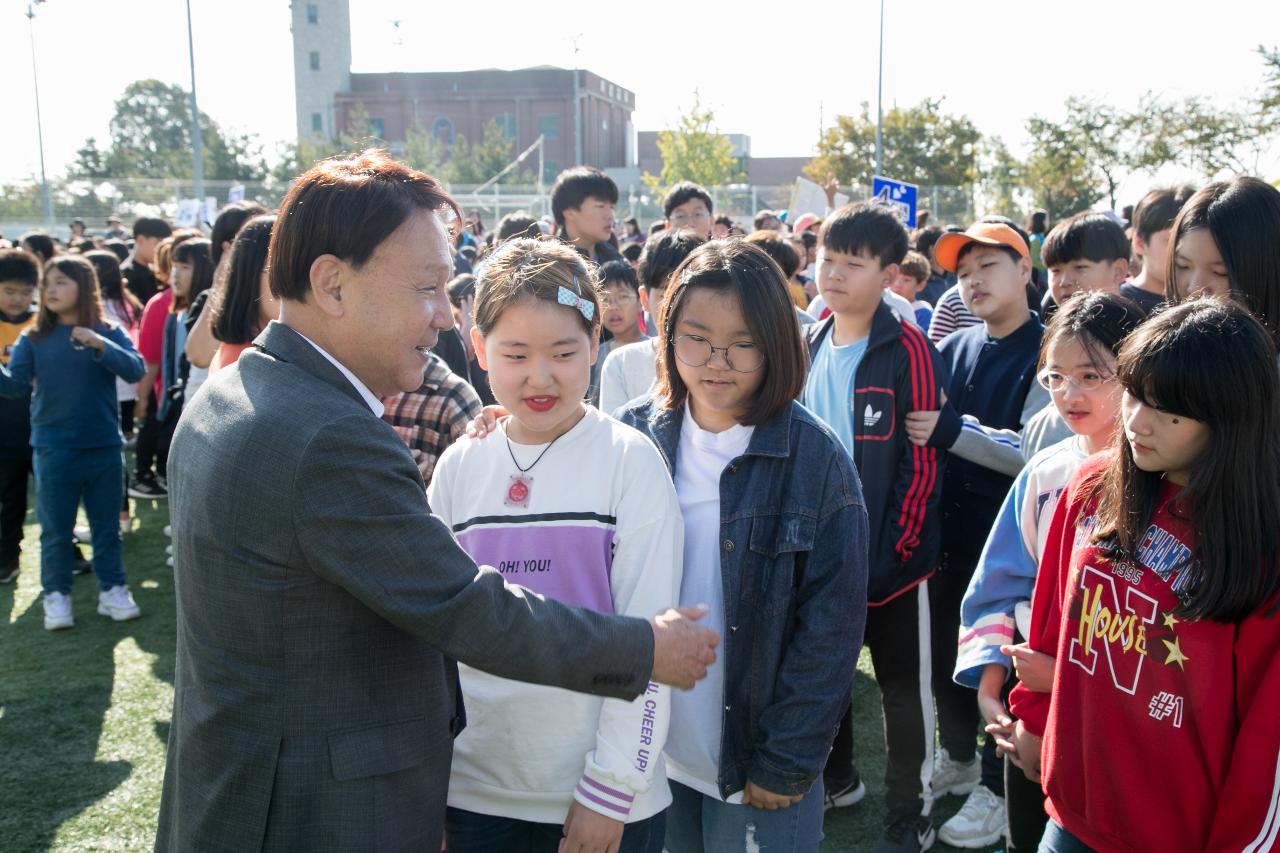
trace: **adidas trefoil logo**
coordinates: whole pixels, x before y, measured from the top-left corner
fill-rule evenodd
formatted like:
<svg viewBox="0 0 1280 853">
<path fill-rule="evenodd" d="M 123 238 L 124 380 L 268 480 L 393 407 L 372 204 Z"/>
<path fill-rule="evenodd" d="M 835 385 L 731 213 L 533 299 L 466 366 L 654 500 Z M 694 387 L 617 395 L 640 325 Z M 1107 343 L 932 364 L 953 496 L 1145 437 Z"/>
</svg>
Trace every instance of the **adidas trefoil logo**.
<svg viewBox="0 0 1280 853">
<path fill-rule="evenodd" d="M 874 427 L 879 423 L 883 416 L 883 412 L 874 410 L 869 403 L 864 410 L 864 426 L 869 428 Z"/>
</svg>

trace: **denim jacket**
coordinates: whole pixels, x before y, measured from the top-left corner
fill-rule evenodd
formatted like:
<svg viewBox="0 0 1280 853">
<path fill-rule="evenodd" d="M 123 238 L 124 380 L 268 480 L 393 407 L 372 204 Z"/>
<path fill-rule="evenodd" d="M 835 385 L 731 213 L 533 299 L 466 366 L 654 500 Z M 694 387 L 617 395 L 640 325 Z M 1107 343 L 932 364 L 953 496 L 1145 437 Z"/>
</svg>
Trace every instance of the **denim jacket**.
<svg viewBox="0 0 1280 853">
<path fill-rule="evenodd" d="M 796 402 L 786 412 L 756 427 L 745 454 L 728 465 L 721 477 L 720 561 L 724 593 L 725 631 L 719 652 L 725 660 L 724 706 L 718 787 L 725 798 L 743 789 L 747 780 L 771 792 L 794 796 L 806 793 L 823 769 L 840 720 L 848 704 L 864 630 L 868 571 L 868 516 L 853 461 L 826 426 Z M 650 398 L 642 398 L 620 411 L 621 420 L 652 438 L 673 476 L 684 409 L 665 410 Z"/>
</svg>

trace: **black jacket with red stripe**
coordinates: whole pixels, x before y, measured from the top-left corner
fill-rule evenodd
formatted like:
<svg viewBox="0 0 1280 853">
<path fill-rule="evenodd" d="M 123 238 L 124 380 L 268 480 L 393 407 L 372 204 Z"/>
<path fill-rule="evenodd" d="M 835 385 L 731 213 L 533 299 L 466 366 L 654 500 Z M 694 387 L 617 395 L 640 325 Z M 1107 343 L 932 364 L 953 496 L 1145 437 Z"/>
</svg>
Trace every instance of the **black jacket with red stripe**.
<svg viewBox="0 0 1280 853">
<path fill-rule="evenodd" d="M 940 409 L 942 388 L 948 383 L 947 369 L 928 337 L 915 326 L 901 322 L 883 302 L 873 318 L 867 350 L 858 367 L 850 399 L 854 445 L 850 450 L 862 483 L 870 524 L 868 605 L 883 604 L 929 577 L 937 569 L 941 541 L 940 498 L 945 451 L 910 444 L 904 427 L 907 412 Z M 811 364 L 833 327 L 834 316 L 805 328 Z"/>
</svg>

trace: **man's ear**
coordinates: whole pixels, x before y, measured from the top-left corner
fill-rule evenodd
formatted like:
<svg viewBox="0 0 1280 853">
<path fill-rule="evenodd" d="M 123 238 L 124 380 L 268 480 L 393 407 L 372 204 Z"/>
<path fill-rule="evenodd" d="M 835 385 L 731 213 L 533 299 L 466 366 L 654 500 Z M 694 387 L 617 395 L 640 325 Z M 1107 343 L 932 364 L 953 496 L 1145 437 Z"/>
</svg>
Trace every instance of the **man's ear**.
<svg viewBox="0 0 1280 853">
<path fill-rule="evenodd" d="M 488 372 L 489 368 L 487 356 L 485 349 L 484 339 L 477 327 L 473 325 L 470 330 L 470 337 L 477 362 L 482 370 Z"/>
<path fill-rule="evenodd" d="M 1113 262 L 1112 267 L 1113 281 L 1118 286 L 1126 281 L 1129 276 L 1129 261 L 1126 259 L 1118 259 Z"/>
<path fill-rule="evenodd" d="M 1018 263 L 1021 282 L 1024 287 L 1031 282 L 1033 269 L 1033 265 L 1030 257 L 1019 257 Z"/>
<path fill-rule="evenodd" d="M 341 316 L 346 312 L 343 303 L 343 281 L 347 266 L 342 260 L 331 254 L 318 256 L 313 262 L 309 271 L 309 277 L 311 298 L 320 309 L 330 316 Z"/>
</svg>

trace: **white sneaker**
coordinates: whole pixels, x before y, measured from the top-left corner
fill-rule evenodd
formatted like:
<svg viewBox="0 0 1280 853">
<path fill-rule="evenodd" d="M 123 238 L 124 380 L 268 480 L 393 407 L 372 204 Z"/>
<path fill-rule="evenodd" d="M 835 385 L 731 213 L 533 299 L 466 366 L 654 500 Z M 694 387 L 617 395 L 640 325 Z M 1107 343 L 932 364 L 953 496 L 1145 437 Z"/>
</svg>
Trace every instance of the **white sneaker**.
<svg viewBox="0 0 1280 853">
<path fill-rule="evenodd" d="M 119 521 L 119 527 L 121 535 L 130 535 L 133 531 L 132 518 L 121 518 Z"/>
<path fill-rule="evenodd" d="M 74 621 L 72 613 L 71 600 L 69 596 L 58 592 L 52 592 L 45 595 L 43 599 L 44 619 L 44 626 L 46 630 L 57 630 L 70 628 L 74 626 Z"/>
<path fill-rule="evenodd" d="M 981 768 L 979 760 L 975 757 L 965 764 L 952 760 L 945 749 L 939 748 L 934 758 L 932 781 L 932 791 L 935 797 L 939 797 L 950 794 L 968 794 L 977 787 L 981 777 Z"/>
<path fill-rule="evenodd" d="M 982 848 L 999 842 L 1005 836 L 1006 822 L 1006 803 L 987 787 L 979 784 L 969 795 L 961 809 L 939 829 L 938 839 L 953 847 L 968 848 Z"/>
<path fill-rule="evenodd" d="M 163 532 L 166 537 L 172 538 L 172 529 L 171 525 L 164 525 Z"/>
<path fill-rule="evenodd" d="M 115 621 L 126 621 L 139 618 L 141 613 L 127 587 L 123 585 L 117 585 L 106 591 L 101 591 L 99 597 L 98 614 L 111 617 Z"/>
<path fill-rule="evenodd" d="M 167 557 L 172 557 L 174 552 L 172 543 L 166 546 L 165 553 Z"/>
<path fill-rule="evenodd" d="M 91 528 L 86 525 L 78 525 L 73 528 L 73 534 L 76 539 L 83 543 L 87 544 L 91 544 Z"/>
<path fill-rule="evenodd" d="M 175 566 L 174 559 L 171 555 L 166 558 L 166 563 L 167 567 L 172 568 Z"/>
</svg>

